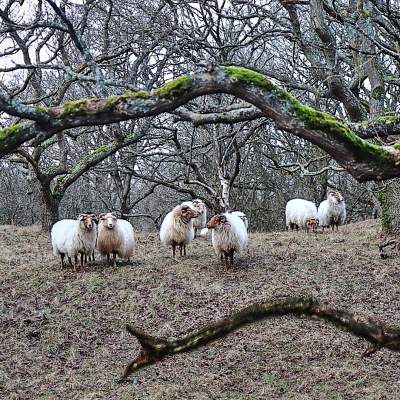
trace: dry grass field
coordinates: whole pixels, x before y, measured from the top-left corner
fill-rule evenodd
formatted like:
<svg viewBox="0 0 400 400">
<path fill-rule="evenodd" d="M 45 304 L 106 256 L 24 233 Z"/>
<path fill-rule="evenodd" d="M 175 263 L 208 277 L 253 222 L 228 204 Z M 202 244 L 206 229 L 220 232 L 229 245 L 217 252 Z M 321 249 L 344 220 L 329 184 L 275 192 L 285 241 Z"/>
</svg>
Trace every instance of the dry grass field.
<svg viewBox="0 0 400 400">
<path fill-rule="evenodd" d="M 118 385 L 117 380 L 139 348 L 138 343 L 123 329 L 127 322 L 156 336 L 179 337 L 254 301 L 299 295 L 311 295 L 336 307 L 369 316 L 385 323 L 400 325 L 400 277 L 399 258 L 380 259 L 377 248 L 380 228 L 375 220 L 342 227 L 338 233 L 313 234 L 277 232 L 266 234 L 251 234 L 250 253 L 239 257 L 234 271 L 225 273 L 209 242 L 199 238 L 189 247 L 187 258 L 171 259 L 169 250 L 162 248 L 155 234 L 137 234 L 137 254 L 133 262 L 112 268 L 102 260 L 90 263 L 82 271 L 62 270 L 58 260 L 52 256 L 48 237 L 35 228 L 0 227 L 1 328 L 0 333 L 0 399 L 312 399 L 400 399 L 400 353 L 383 350 L 365 359 L 360 357 L 368 343 L 319 320 L 290 317 L 270 319 L 246 326 L 224 338 L 189 353 L 178 354 L 137 372 L 128 383 Z"/>
</svg>

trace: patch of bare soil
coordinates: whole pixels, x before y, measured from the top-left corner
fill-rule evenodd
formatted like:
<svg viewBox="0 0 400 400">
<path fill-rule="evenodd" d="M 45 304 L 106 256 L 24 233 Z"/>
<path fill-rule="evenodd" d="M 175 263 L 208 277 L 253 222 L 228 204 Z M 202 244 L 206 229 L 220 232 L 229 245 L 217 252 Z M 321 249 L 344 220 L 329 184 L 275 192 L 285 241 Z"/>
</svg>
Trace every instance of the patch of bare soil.
<svg viewBox="0 0 400 400">
<path fill-rule="evenodd" d="M 89 263 L 82 271 L 62 270 L 58 260 L 53 257 L 48 237 L 35 228 L 0 227 L 1 328 L 0 333 L 0 398 L 9 399 L 310 399 L 400 399 L 400 354 L 383 350 L 364 360 L 361 355 L 368 345 L 365 341 L 317 320 L 288 317 L 271 319 L 246 326 L 226 337 L 190 353 L 179 354 L 139 371 L 125 384 L 116 383 L 126 365 L 137 353 L 139 345 L 124 329 L 127 322 L 154 335 L 169 338 L 183 335 L 254 301 L 300 295 L 311 295 L 336 307 L 369 316 L 384 323 L 400 325 L 400 274 L 398 258 L 381 259 L 378 252 L 379 226 L 374 220 L 342 227 L 338 233 L 313 234 L 276 232 L 269 234 L 251 234 L 250 251 L 238 258 L 234 271 L 225 273 L 209 242 L 198 238 L 188 249 L 188 257 L 172 260 L 169 249 L 161 247 L 156 235 L 137 234 L 137 254 L 133 262 L 112 268 L 102 260 Z"/>
</svg>

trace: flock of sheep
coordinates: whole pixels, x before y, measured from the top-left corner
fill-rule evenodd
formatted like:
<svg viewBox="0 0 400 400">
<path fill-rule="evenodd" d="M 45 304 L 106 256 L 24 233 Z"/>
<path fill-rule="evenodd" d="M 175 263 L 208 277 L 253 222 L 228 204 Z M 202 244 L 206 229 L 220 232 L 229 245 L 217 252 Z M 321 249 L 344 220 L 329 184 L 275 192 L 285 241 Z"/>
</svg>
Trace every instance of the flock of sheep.
<svg viewBox="0 0 400 400">
<path fill-rule="evenodd" d="M 133 256 L 135 247 L 134 232 L 132 225 L 127 221 L 118 218 L 112 213 L 98 214 L 80 214 L 77 220 L 64 219 L 55 223 L 51 231 L 51 237 L 54 256 L 61 256 L 61 265 L 63 269 L 65 256 L 67 256 L 70 264 L 76 270 L 79 255 L 81 267 L 94 256 L 95 248 L 104 256 L 116 266 L 116 256 L 122 259 L 128 259 Z M 160 239 L 162 243 L 172 248 L 172 254 L 174 258 L 178 246 L 181 256 L 186 255 L 186 246 L 197 236 L 207 236 L 210 229 L 212 233 L 212 244 L 216 253 L 224 261 L 225 269 L 229 270 L 233 265 L 234 252 L 240 253 L 247 247 L 248 239 L 248 220 L 246 215 L 239 211 L 221 213 L 214 216 L 207 222 L 207 210 L 203 201 L 196 199 L 176 206 L 165 216 L 160 229 Z M 289 201 L 286 206 L 286 227 L 292 230 L 302 228 L 308 232 L 313 231 L 320 225 L 323 229 L 330 226 L 334 227 L 344 223 L 346 216 L 345 203 L 342 195 L 338 191 L 328 192 L 327 200 L 321 203 L 318 209 L 314 203 L 301 199 L 294 199 Z"/>
<path fill-rule="evenodd" d="M 305 229 L 307 233 L 311 230 L 314 232 L 319 225 L 323 230 L 328 227 L 335 228 L 338 230 L 338 226 L 344 224 L 346 217 L 346 211 L 344 199 L 340 192 L 336 191 L 330 191 L 327 195 L 327 199 L 321 202 L 318 208 L 316 207 L 315 203 L 302 199 L 293 199 L 289 201 L 286 206 L 286 228 L 291 230 L 300 228 Z"/>
</svg>

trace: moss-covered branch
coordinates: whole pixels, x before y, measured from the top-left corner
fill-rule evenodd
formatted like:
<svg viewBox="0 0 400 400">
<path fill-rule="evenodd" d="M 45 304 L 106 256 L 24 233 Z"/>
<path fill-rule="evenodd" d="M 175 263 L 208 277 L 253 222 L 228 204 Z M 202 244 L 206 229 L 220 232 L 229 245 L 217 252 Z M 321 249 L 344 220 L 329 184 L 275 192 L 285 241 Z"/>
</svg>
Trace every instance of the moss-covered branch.
<svg viewBox="0 0 400 400">
<path fill-rule="evenodd" d="M 143 137 L 146 132 L 146 126 L 137 132 L 133 132 L 128 134 L 123 138 L 119 140 L 115 140 L 112 142 L 104 144 L 92 150 L 88 153 L 82 156 L 73 167 L 68 170 L 66 174 L 58 177 L 53 191 L 56 193 L 64 193 L 66 189 L 91 168 L 97 165 L 107 158 L 111 155 L 117 152 L 117 151 L 138 141 Z"/>
<path fill-rule="evenodd" d="M 178 353 L 190 351 L 200 346 L 227 335 L 242 326 L 259 320 L 286 315 L 304 316 L 315 317 L 328 322 L 339 328 L 343 328 L 355 335 L 368 341 L 372 344 L 363 354 L 367 356 L 380 349 L 385 348 L 395 351 L 400 351 L 400 328 L 391 328 L 378 324 L 367 318 L 360 317 L 343 310 L 337 310 L 321 304 L 311 298 L 290 298 L 282 300 L 278 300 L 255 303 L 223 319 L 208 325 L 201 329 L 180 339 L 168 340 L 153 337 L 142 331 L 127 324 L 127 331 L 137 338 L 141 346 L 138 356 L 127 366 L 121 380 L 126 380 L 131 374 L 139 369 L 163 359 L 168 356 Z"/>
<path fill-rule="evenodd" d="M 262 74 L 245 68 L 229 66 L 208 66 L 206 71 L 180 77 L 155 90 L 149 91 L 129 91 L 123 94 L 102 99 L 80 99 L 67 103 L 63 106 L 40 110 L 41 116 L 44 112 L 49 119 L 27 124 L 12 132 L 3 131 L 0 135 L 0 157 L 15 150 L 19 145 L 35 137 L 36 142 L 45 140 L 60 130 L 81 126 L 107 124 L 120 121 L 145 117 L 173 111 L 190 100 L 203 95 L 215 93 L 227 93 L 246 101 L 259 109 L 263 115 L 274 121 L 277 127 L 307 140 L 322 148 L 334 158 L 356 178 L 361 181 L 371 179 L 386 179 L 400 176 L 400 151 L 396 146 L 384 147 L 372 144 L 360 138 L 346 124 L 329 114 L 318 111 L 301 103 L 291 95 L 274 84 Z"/>
</svg>

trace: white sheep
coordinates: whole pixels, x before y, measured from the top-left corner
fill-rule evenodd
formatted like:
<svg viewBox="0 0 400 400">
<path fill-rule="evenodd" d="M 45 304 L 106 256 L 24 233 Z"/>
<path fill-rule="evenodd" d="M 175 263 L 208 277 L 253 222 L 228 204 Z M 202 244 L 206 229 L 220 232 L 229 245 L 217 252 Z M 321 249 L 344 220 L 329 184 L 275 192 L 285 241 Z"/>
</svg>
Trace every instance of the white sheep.
<svg viewBox="0 0 400 400">
<path fill-rule="evenodd" d="M 330 191 L 327 196 L 327 200 L 322 201 L 318 208 L 318 216 L 320 224 L 323 228 L 331 226 L 333 231 L 336 225 L 337 231 L 339 225 L 345 224 L 346 214 L 346 208 L 345 204 L 344 199 L 340 192 L 336 191 Z"/>
<path fill-rule="evenodd" d="M 249 223 L 248 219 L 246 214 L 240 211 L 233 211 L 231 214 L 238 216 L 243 222 L 245 226 L 247 231 L 248 231 Z"/>
<path fill-rule="evenodd" d="M 211 231 L 207 228 L 203 228 L 204 229 L 201 229 L 199 237 L 200 236 L 204 238 L 207 238 L 209 236 L 210 232 Z"/>
<path fill-rule="evenodd" d="M 72 267 L 72 259 L 74 259 L 74 269 L 75 271 L 78 263 L 78 253 L 81 257 L 81 267 L 83 267 L 84 260 L 88 255 L 92 255 L 96 245 L 97 229 L 95 221 L 96 216 L 92 214 L 80 214 L 77 220 L 65 219 L 59 221 L 53 225 L 51 232 L 51 238 L 53 250 L 53 254 L 56 256 L 61 255 L 61 265 L 64 269 L 64 259 L 66 254 Z"/>
<path fill-rule="evenodd" d="M 307 233 L 311 230 L 314 232 L 319 223 L 318 218 L 318 212 L 315 203 L 302 199 L 293 199 L 288 201 L 286 205 L 285 216 L 286 214 L 286 223 L 287 229 L 293 230 L 295 227 L 297 231 L 300 227 L 301 228 L 305 229 Z"/>
<path fill-rule="evenodd" d="M 173 257 L 175 258 L 176 245 L 180 247 L 180 256 L 186 255 L 186 245 L 190 243 L 194 238 L 193 219 L 198 216 L 197 210 L 196 212 L 193 207 L 187 204 L 183 203 L 174 208 L 172 211 L 167 214 L 162 223 L 160 230 L 160 238 L 161 242 L 168 246 L 172 246 Z"/>
<path fill-rule="evenodd" d="M 195 200 L 189 201 L 184 202 L 181 204 L 188 205 L 194 209 L 198 214 L 197 218 L 193 218 L 193 225 L 195 236 L 196 237 L 201 229 L 205 228 L 207 223 L 207 208 L 205 204 L 202 200 L 198 199 L 193 199 Z M 201 232 L 200 235 L 201 237 Z"/>
<path fill-rule="evenodd" d="M 133 255 L 135 247 L 134 232 L 132 225 L 127 220 L 119 219 L 112 213 L 101 213 L 99 217 L 97 248 L 100 253 L 107 256 L 107 261 L 110 262 L 110 255 L 113 254 L 113 266 L 116 267 L 116 254 L 120 258 L 129 260 Z"/>
<path fill-rule="evenodd" d="M 224 262 L 226 272 L 233 266 L 234 252 L 242 252 L 247 247 L 248 237 L 247 231 L 243 222 L 238 216 L 231 213 L 224 213 L 222 214 L 218 214 L 214 216 L 208 221 L 207 226 L 208 229 L 212 229 L 212 244 L 217 255 L 219 255 Z"/>
</svg>

